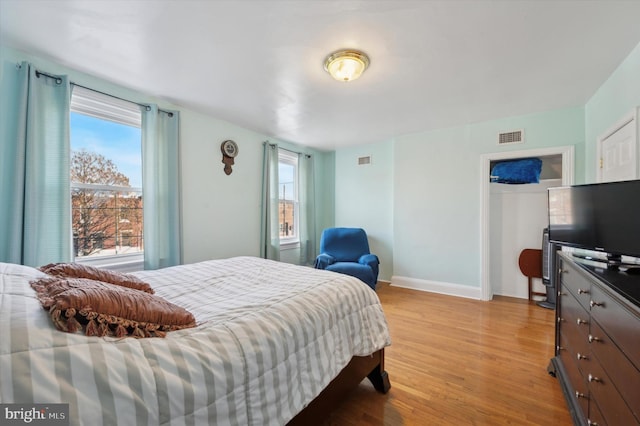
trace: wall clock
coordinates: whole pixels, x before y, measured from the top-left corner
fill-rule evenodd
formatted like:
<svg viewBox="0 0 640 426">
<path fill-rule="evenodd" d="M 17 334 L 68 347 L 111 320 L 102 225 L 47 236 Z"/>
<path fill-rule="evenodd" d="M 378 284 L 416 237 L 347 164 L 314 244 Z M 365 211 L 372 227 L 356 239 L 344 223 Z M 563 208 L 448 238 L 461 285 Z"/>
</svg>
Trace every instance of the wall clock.
<svg viewBox="0 0 640 426">
<path fill-rule="evenodd" d="M 234 141 L 230 140 L 225 140 L 221 145 L 221 151 L 223 156 L 222 161 L 225 164 L 224 169 L 225 174 L 230 175 L 232 172 L 232 168 L 231 166 L 235 164 L 234 159 L 237 155 L 239 151 L 238 146 Z"/>
</svg>

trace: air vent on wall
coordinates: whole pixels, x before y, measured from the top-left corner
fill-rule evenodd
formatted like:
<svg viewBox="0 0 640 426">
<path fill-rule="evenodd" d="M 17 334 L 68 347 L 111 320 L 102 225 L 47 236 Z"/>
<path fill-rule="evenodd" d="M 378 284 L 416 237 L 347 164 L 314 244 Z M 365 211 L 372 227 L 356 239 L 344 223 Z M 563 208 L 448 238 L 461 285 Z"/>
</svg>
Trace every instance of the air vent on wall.
<svg viewBox="0 0 640 426">
<path fill-rule="evenodd" d="M 363 157 L 359 157 L 358 160 L 358 165 L 367 165 L 371 164 L 371 156 L 365 156 Z"/>
<path fill-rule="evenodd" d="M 517 143 L 524 143 L 524 130 L 518 130 L 516 131 L 501 133 L 499 133 L 499 137 L 498 142 L 499 145 Z"/>
</svg>

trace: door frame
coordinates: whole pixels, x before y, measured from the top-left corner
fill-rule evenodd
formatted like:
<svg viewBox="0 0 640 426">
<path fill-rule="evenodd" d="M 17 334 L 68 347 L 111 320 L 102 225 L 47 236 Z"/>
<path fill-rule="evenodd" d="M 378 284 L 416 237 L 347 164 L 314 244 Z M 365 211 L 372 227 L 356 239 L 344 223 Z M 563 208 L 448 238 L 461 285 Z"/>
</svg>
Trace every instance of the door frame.
<svg viewBox="0 0 640 426">
<path fill-rule="evenodd" d="M 480 216 L 481 230 L 481 300 L 487 301 L 492 299 L 493 295 L 490 283 L 490 261 L 489 257 L 490 247 L 490 178 L 490 165 L 491 161 L 556 155 L 561 155 L 562 159 L 562 186 L 571 185 L 574 183 L 575 168 L 574 164 L 575 150 L 574 146 L 562 146 L 560 147 L 544 148 L 494 153 L 489 153 L 481 155 L 481 208 Z"/>
<path fill-rule="evenodd" d="M 640 125 L 639 121 L 640 107 L 635 107 L 620 119 L 613 125 L 597 138 L 596 149 L 596 165 L 596 182 L 602 182 L 602 167 L 600 167 L 600 163 L 602 160 L 602 145 L 604 141 L 631 122 L 635 122 L 636 123 L 632 126 L 634 142 L 636 147 L 636 179 L 640 173 L 640 158 L 639 129 Z"/>
</svg>

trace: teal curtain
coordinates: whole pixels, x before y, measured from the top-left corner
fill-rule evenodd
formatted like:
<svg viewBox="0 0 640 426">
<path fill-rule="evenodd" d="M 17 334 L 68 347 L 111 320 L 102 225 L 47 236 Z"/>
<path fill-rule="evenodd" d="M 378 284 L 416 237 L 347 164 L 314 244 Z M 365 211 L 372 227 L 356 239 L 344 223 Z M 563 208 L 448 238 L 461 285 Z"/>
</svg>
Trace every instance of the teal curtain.
<svg viewBox="0 0 640 426">
<path fill-rule="evenodd" d="M 300 153 L 298 157 L 299 187 L 299 203 L 300 251 L 300 265 L 310 265 L 314 264 L 317 253 L 316 246 L 315 208 L 315 195 L 314 168 L 313 157 L 309 155 Z"/>
<path fill-rule="evenodd" d="M 263 169 L 262 188 L 261 231 L 260 256 L 265 259 L 280 260 L 279 224 L 278 219 L 278 205 L 279 199 L 278 190 L 279 178 L 278 169 L 279 165 L 278 148 L 277 144 L 271 144 L 265 141 L 264 146 Z"/>
<path fill-rule="evenodd" d="M 2 75 L 0 107 L 0 261 L 36 266 L 52 262 L 67 262 L 72 260 L 72 241 L 71 222 L 69 117 L 71 89 L 67 76 L 47 76 L 38 72 L 30 63 L 23 62 L 17 66 L 5 63 Z"/>
<path fill-rule="evenodd" d="M 142 117 L 142 152 L 144 239 L 144 269 L 157 269 L 180 264 L 182 260 L 181 238 L 179 144 L 179 113 L 175 111 L 160 111 L 156 105 L 141 107 Z"/>
</svg>

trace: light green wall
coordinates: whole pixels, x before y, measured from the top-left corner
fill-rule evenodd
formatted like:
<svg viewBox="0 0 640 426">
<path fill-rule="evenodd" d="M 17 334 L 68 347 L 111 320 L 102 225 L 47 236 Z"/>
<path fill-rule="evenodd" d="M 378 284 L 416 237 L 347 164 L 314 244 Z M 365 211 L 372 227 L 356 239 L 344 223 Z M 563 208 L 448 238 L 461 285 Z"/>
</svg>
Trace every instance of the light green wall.
<svg viewBox="0 0 640 426">
<path fill-rule="evenodd" d="M 395 144 L 394 215 L 393 225 L 394 229 L 394 275 L 431 281 L 481 287 L 481 225 L 480 221 L 481 201 L 481 181 L 490 177 L 481 175 L 481 154 L 574 145 L 576 152 L 577 175 L 582 173 L 584 134 L 584 114 L 582 108 L 573 108 L 508 118 L 453 128 L 405 136 L 397 139 Z M 497 145 L 498 133 L 524 128 L 525 143 L 505 147 Z"/>
<path fill-rule="evenodd" d="M 181 176 L 182 198 L 183 258 L 185 263 L 215 258 L 221 258 L 239 255 L 259 255 L 261 187 L 263 141 L 268 140 L 296 150 L 296 145 L 260 134 L 213 117 L 145 95 L 63 66 L 55 62 L 0 46 L 0 63 L 5 66 L 26 60 L 45 72 L 68 74 L 73 82 L 107 93 L 137 102 L 156 103 L 163 108 L 180 110 L 181 116 Z M 333 190 L 334 184 L 333 153 L 325 153 L 305 148 L 297 149 L 315 156 L 316 162 L 316 192 L 319 226 L 331 226 L 333 222 Z M 232 139 L 239 144 L 239 152 L 231 176 L 224 175 L 219 144 L 226 139 Z"/>
<path fill-rule="evenodd" d="M 336 153 L 336 226 L 363 226 L 378 244 L 384 268 L 382 279 L 398 276 L 476 287 L 480 287 L 481 238 L 480 209 L 481 180 L 489 177 L 481 177 L 481 154 L 571 145 L 575 147 L 576 178 L 581 180 L 584 172 L 584 111 L 582 107 L 507 118 L 452 128 L 403 136 L 389 142 L 339 149 Z M 526 142 L 506 147 L 496 145 L 499 132 L 524 129 Z M 372 154 L 373 166 L 357 166 L 357 157 Z"/>
<path fill-rule="evenodd" d="M 336 226 L 349 227 L 361 227 L 367 232 L 371 252 L 377 255 L 381 261 L 379 279 L 390 281 L 393 269 L 393 145 L 389 142 L 369 145 L 346 148 L 338 150 L 335 157 L 335 222 Z M 358 165 L 358 157 L 371 156 L 372 162 L 368 165 Z"/>
<path fill-rule="evenodd" d="M 319 246 L 320 236 L 323 229 L 333 227 L 335 223 L 335 199 L 336 195 L 335 186 L 336 162 L 335 151 L 323 153 L 320 157 L 316 157 L 320 160 L 316 162 L 316 182 L 324 188 L 321 192 L 316 194 L 317 206 L 316 204 L 318 214 L 317 241 Z"/>
<path fill-rule="evenodd" d="M 586 182 L 596 182 L 597 161 L 596 157 L 597 147 L 597 139 L 634 108 L 640 105 L 640 45 L 639 43 L 629 55 L 596 92 L 587 103 L 585 107 L 585 114 L 586 128 L 585 132 L 586 140 Z"/>
</svg>

